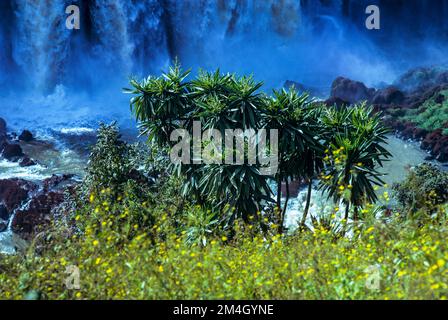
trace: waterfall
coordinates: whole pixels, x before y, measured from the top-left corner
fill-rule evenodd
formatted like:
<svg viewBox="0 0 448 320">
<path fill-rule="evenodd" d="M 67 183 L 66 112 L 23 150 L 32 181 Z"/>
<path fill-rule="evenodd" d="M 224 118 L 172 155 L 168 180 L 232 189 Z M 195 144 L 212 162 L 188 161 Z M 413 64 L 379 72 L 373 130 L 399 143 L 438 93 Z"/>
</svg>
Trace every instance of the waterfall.
<svg viewBox="0 0 448 320">
<path fill-rule="evenodd" d="M 261 78 L 269 77 L 273 86 L 281 85 L 281 81 L 290 78 L 300 81 L 328 82 L 344 69 L 347 76 L 353 76 L 365 81 L 370 70 L 374 73 L 369 76 L 372 82 L 376 80 L 375 70 L 393 69 L 388 65 L 379 65 L 381 61 L 404 58 L 419 60 L 426 54 L 420 43 L 445 37 L 448 26 L 443 13 L 448 12 L 448 0 L 433 1 L 413 0 L 396 2 L 381 0 L 149 0 L 142 1 L 133 0 L 10 0 L 1 2 L 0 43 L 4 49 L 0 54 L 0 83 L 4 85 L 21 84 L 37 91 L 51 90 L 61 84 L 78 89 L 86 87 L 95 88 L 106 80 L 124 82 L 129 75 L 145 76 L 149 73 L 158 73 L 176 56 L 187 66 L 213 68 L 220 67 L 226 71 L 245 73 L 255 72 Z M 382 11 L 382 30 L 375 32 L 369 31 L 364 27 L 365 9 L 368 4 L 378 4 Z M 81 7 L 81 30 L 68 30 L 65 26 L 65 9 L 70 3 Z M 416 42 L 409 48 L 411 40 Z"/>
<path fill-rule="evenodd" d="M 49 84 L 59 82 L 61 74 L 64 70 L 64 62 L 67 56 L 69 45 L 69 34 L 68 30 L 64 28 L 65 24 L 64 15 L 60 14 L 65 12 L 68 1 L 35 0 L 16 0 L 14 4 L 16 17 L 12 45 L 13 57 L 16 64 L 22 68 L 28 78 L 34 85 L 38 89 L 43 89 Z"/>
</svg>

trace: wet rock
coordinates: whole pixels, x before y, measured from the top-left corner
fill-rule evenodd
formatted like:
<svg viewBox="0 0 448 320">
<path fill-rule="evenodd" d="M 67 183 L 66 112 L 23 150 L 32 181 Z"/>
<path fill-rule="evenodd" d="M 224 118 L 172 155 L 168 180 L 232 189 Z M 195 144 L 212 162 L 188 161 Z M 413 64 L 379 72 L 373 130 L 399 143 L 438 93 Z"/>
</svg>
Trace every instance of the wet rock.
<svg viewBox="0 0 448 320">
<path fill-rule="evenodd" d="M 36 165 L 37 163 L 33 160 L 27 156 L 24 157 L 19 161 L 19 165 L 22 167 L 28 167 Z"/>
<path fill-rule="evenodd" d="M 91 146 L 96 143 L 97 139 L 96 131 L 85 128 L 85 130 L 71 130 L 55 131 L 54 135 L 58 140 L 58 141 L 62 142 L 78 153 L 84 155 L 89 155 L 91 150 Z"/>
<path fill-rule="evenodd" d="M 417 140 L 423 139 L 428 133 L 428 131 L 420 128 L 415 128 L 413 136 L 414 139 Z"/>
<path fill-rule="evenodd" d="M 25 208 L 16 210 L 11 226 L 12 230 L 17 234 L 18 234 L 25 239 L 29 239 L 38 231 L 51 221 L 51 214 L 54 209 L 64 201 L 64 196 L 63 192 L 50 192 L 46 194 L 41 194 L 32 198 Z"/>
<path fill-rule="evenodd" d="M 8 220 L 9 218 L 9 214 L 7 209 L 5 205 L 4 204 L 0 204 L 0 219 L 4 220 Z"/>
<path fill-rule="evenodd" d="M 425 159 L 423 160 L 427 161 L 431 161 L 435 160 L 435 157 L 430 155 L 430 156 L 425 157 Z"/>
<path fill-rule="evenodd" d="M 31 193 L 37 189 L 37 185 L 29 181 L 24 180 L 20 179 L 7 179 L 5 180 L 0 180 L 0 202 L 5 206 L 6 210 L 10 213 L 12 212 L 20 206 L 27 200 Z"/>
<path fill-rule="evenodd" d="M 410 122 L 405 122 L 400 128 L 400 133 L 403 139 L 413 139 L 415 134 L 416 128 L 414 124 Z"/>
<path fill-rule="evenodd" d="M 65 197 L 65 190 L 72 188 L 76 182 L 73 175 L 53 175 L 52 177 L 42 181 L 42 188 L 30 196 L 26 205 L 16 210 L 11 225 L 12 230 L 21 237 L 27 240 L 31 239 L 40 232 L 45 230 L 45 228 L 59 211 L 57 210 L 64 201 Z"/>
<path fill-rule="evenodd" d="M 405 101 L 405 97 L 404 93 L 397 88 L 395 87 L 389 87 L 384 89 L 383 89 L 376 92 L 372 99 L 372 103 L 375 104 L 387 105 L 392 104 L 401 104 Z"/>
<path fill-rule="evenodd" d="M 2 156 L 6 159 L 10 161 L 18 161 L 19 159 L 20 158 L 24 156 L 22 149 L 19 144 L 12 144 L 6 143 L 8 144 L 4 145 L 2 152 Z"/>
<path fill-rule="evenodd" d="M 67 187 L 74 185 L 76 182 L 74 179 L 74 175 L 70 174 L 64 174 L 62 175 L 52 175 L 52 177 L 48 178 L 43 181 L 43 192 L 55 191 L 59 191 L 63 190 Z"/>
<path fill-rule="evenodd" d="M 18 139 L 21 141 L 28 142 L 32 142 L 30 141 L 34 140 L 33 134 L 29 131 L 28 130 L 25 130 L 19 135 Z"/>
<path fill-rule="evenodd" d="M 352 104 L 366 100 L 371 100 L 376 91 L 374 89 L 366 87 L 362 82 L 356 81 L 342 77 L 338 77 L 338 78 L 334 80 L 331 90 L 331 98 L 338 98 L 344 101 L 346 101 Z"/>
<path fill-rule="evenodd" d="M 3 232 L 5 232 L 7 229 L 7 224 L 4 222 L 0 222 L 0 233 Z"/>
</svg>

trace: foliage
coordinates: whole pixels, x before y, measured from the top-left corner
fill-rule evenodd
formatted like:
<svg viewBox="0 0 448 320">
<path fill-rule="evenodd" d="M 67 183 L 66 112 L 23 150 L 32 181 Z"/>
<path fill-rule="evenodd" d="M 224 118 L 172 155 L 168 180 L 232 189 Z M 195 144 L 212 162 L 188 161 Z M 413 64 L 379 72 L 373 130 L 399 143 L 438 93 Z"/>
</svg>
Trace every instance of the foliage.
<svg viewBox="0 0 448 320">
<path fill-rule="evenodd" d="M 128 181 L 133 172 L 135 172 L 140 164 L 137 157 L 138 152 L 135 147 L 127 144 L 121 140 L 121 136 L 118 129 L 117 124 L 113 123 L 110 125 L 100 124 L 97 135 L 97 142 L 93 147 L 90 154 L 89 159 L 84 186 L 89 190 L 84 190 L 87 194 L 91 192 L 97 192 L 102 189 L 109 188 L 119 193 L 123 187 Z"/>
<path fill-rule="evenodd" d="M 346 207 L 345 219 L 349 219 L 349 207 L 353 206 L 355 211 L 354 218 L 359 218 L 359 209 L 369 203 L 374 203 L 378 198 L 374 189 L 375 185 L 379 186 L 385 183 L 380 179 L 381 174 L 375 169 L 392 155 L 383 147 L 386 143 L 386 137 L 389 131 L 382 125 L 380 115 L 374 114 L 372 108 L 366 109 L 363 104 L 343 111 L 328 110 L 323 119 L 324 123 L 336 129 L 329 141 L 329 147 L 326 151 L 328 155 L 323 159 L 327 164 L 323 173 L 321 188 L 328 192 L 329 197 L 333 197 L 335 203 L 343 202 Z"/>
<path fill-rule="evenodd" d="M 428 163 L 424 163 L 412 169 L 409 173 L 407 178 L 403 182 L 395 184 L 393 188 L 395 192 L 395 196 L 402 207 L 405 213 L 414 214 L 420 211 L 429 214 L 437 212 L 438 205 L 446 203 L 448 200 L 448 173 L 436 166 Z"/>
<path fill-rule="evenodd" d="M 268 186 L 272 180 L 277 187 L 277 211 L 282 229 L 289 197 L 289 182 L 293 180 L 307 181 L 308 187 L 307 204 L 304 211 L 302 222 L 304 224 L 309 209 L 313 182 L 324 169 L 332 179 L 325 179 L 323 187 L 336 202 L 342 199 L 347 205 L 347 214 L 352 204 L 356 212 L 363 204 L 377 200 L 372 184 L 381 183 L 380 173 L 375 170 L 390 155 L 384 148 L 387 131 L 381 123 L 379 115 L 374 115 L 373 110 L 365 105 L 340 110 L 332 107 L 325 107 L 310 100 L 308 94 L 300 94 L 293 88 L 274 91 L 271 98 L 258 91 L 263 85 L 250 77 L 238 77 L 232 74 L 221 74 L 219 70 L 212 72 L 201 71 L 195 80 L 187 81 L 189 72 L 183 72 L 178 63 L 159 78 L 150 77 L 140 82 L 131 80 L 133 88 L 126 91 L 132 94 L 131 108 L 142 129 L 142 133 L 148 136 L 148 140 L 168 150 L 176 143 L 169 140 L 169 131 L 178 128 L 185 128 L 191 135 L 193 121 L 200 121 L 202 129 L 217 129 L 223 137 L 226 129 L 278 130 L 278 146 L 279 162 L 278 171 L 270 177 L 260 174 L 261 163 L 246 163 L 235 165 L 208 163 L 194 164 L 188 163 L 173 165 L 171 171 L 183 175 L 183 196 L 193 195 L 199 205 L 221 213 L 220 220 L 230 222 L 240 217 L 247 221 L 248 216 L 255 216 L 260 220 L 263 208 L 273 202 L 273 193 Z M 333 150 L 344 148 L 349 153 L 343 166 L 328 161 L 324 164 L 324 145 Z M 205 146 L 211 146 L 221 158 L 235 155 L 214 140 L 209 140 Z M 349 196 L 341 196 L 341 184 L 354 186 Z M 244 160 L 248 152 L 250 138 L 244 136 Z M 353 166 L 362 162 L 363 166 L 352 173 Z M 281 184 L 286 185 L 286 194 L 282 194 Z M 282 209 L 282 196 L 286 199 Z M 269 148 L 267 153 L 276 151 Z"/>
<path fill-rule="evenodd" d="M 27 297 L 46 299 L 446 299 L 448 295 L 448 249 L 446 240 L 448 233 L 446 217 L 437 223 L 429 221 L 423 224 L 397 217 L 365 220 L 354 233 L 352 237 L 337 238 L 325 228 L 317 228 L 312 232 L 299 232 L 292 236 L 280 235 L 274 232 L 264 237 L 243 229 L 236 223 L 234 237 L 211 234 L 205 243 L 189 242 L 190 233 L 174 229 L 175 212 L 167 206 L 148 205 L 147 209 L 155 219 L 153 227 L 149 229 L 131 225 L 129 229 L 120 217 L 111 214 L 96 200 L 87 206 L 99 207 L 99 220 L 93 217 L 83 217 L 75 223 L 84 223 L 84 233 L 67 238 L 61 234 L 60 229 L 54 229 L 52 244 L 44 253 L 36 254 L 31 250 L 25 255 L 2 256 L 0 260 L 0 291 L 5 299 L 21 299 Z M 69 290 L 65 287 L 66 269 L 70 264 L 80 268 L 80 290 Z M 370 282 L 376 276 L 378 287 L 373 286 Z M 193 214 L 197 217 L 201 215 L 195 207 Z M 119 206 L 120 201 L 108 207 Z"/>
<path fill-rule="evenodd" d="M 433 131 L 439 129 L 444 129 L 444 134 L 448 135 L 448 129 L 445 127 L 448 123 L 448 90 L 440 92 L 424 102 L 418 109 L 409 110 L 405 116 L 400 119 L 407 121 L 410 121 L 414 123 L 419 127 L 428 131 Z"/>
<path fill-rule="evenodd" d="M 218 70 L 213 73 L 201 71 L 196 79 L 189 82 L 185 80 L 189 73 L 182 70 L 177 63 L 168 73 L 159 78 L 149 78 L 139 82 L 131 80 L 133 88 L 126 91 L 134 95 L 131 101 L 131 108 L 142 129 L 142 134 L 149 136 L 147 140 L 169 150 L 176 142 L 169 141 L 170 133 L 177 128 L 186 128 L 191 135 L 193 121 L 200 121 L 203 129 L 217 129 L 223 137 L 226 129 L 258 129 L 260 120 L 259 115 L 264 104 L 264 97 L 258 91 L 262 84 L 257 82 L 251 77 L 238 77 L 229 74 L 223 75 Z M 220 221 L 241 217 L 245 219 L 250 215 L 258 215 L 263 205 L 271 200 L 271 191 L 268 185 L 268 178 L 261 174 L 257 165 L 221 166 L 214 164 L 203 163 L 199 165 L 191 164 L 179 164 L 171 167 L 173 173 L 181 173 L 184 179 L 182 195 L 195 196 L 197 202 L 205 208 L 212 208 L 223 213 L 220 217 Z M 247 138 L 243 138 L 245 144 L 249 144 Z M 213 145 L 214 141 L 208 142 Z"/>
</svg>

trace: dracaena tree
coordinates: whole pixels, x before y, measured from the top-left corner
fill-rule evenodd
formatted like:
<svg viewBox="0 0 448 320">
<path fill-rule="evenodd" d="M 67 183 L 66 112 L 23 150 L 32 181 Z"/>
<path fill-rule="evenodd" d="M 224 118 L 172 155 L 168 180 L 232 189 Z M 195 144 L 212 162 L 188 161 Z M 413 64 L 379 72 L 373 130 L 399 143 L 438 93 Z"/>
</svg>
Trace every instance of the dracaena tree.
<svg viewBox="0 0 448 320">
<path fill-rule="evenodd" d="M 280 225 L 282 231 L 289 197 L 289 184 L 290 180 L 299 179 L 307 180 L 309 184 L 306 211 L 308 211 L 311 194 L 311 186 L 313 178 L 319 171 L 322 166 L 320 154 L 323 148 L 318 137 L 319 131 L 319 126 L 315 117 L 316 113 L 314 109 L 317 107 L 307 94 L 299 94 L 293 87 L 288 90 L 283 89 L 279 91 L 274 90 L 273 97 L 268 99 L 265 108 L 263 109 L 262 122 L 266 128 L 279 130 L 279 169 L 277 173 L 274 177 L 277 187 L 277 210 L 280 214 Z M 284 182 L 286 191 L 285 198 L 285 205 L 281 208 L 282 191 L 281 186 Z"/>
<path fill-rule="evenodd" d="M 260 122 L 260 111 L 263 107 L 264 101 L 262 94 L 258 92 L 262 84 L 251 77 L 243 77 L 239 78 L 234 75 L 222 74 L 218 70 L 212 73 L 203 71 L 192 81 L 186 81 L 189 72 L 183 72 L 177 63 L 169 72 L 158 78 L 149 77 L 141 82 L 131 81 L 132 89 L 126 91 L 134 95 L 131 101 L 131 108 L 136 118 L 139 122 L 142 134 L 147 135 L 150 140 L 155 141 L 162 147 L 168 149 L 174 144 L 170 140 L 170 134 L 174 129 L 183 128 L 192 133 L 192 121 L 200 121 L 202 129 L 216 129 L 224 136 L 226 129 L 258 129 Z M 198 165 L 194 164 L 180 164 L 173 166 L 172 170 L 183 175 L 186 180 L 182 189 L 183 195 L 194 195 L 201 205 L 211 207 L 224 213 L 232 213 L 228 216 L 231 220 L 237 217 L 241 217 L 247 220 L 248 216 L 257 216 L 262 209 L 263 203 L 271 201 L 271 191 L 268 184 L 268 177 L 261 174 L 257 166 L 246 163 L 238 165 L 207 164 L 203 163 Z M 245 138 L 243 152 L 247 152 L 246 144 L 249 142 Z M 232 151 L 223 150 L 228 153 Z"/>
<path fill-rule="evenodd" d="M 355 219 L 359 218 L 359 209 L 366 204 L 374 202 L 378 199 L 374 189 L 375 185 L 383 185 L 382 175 L 378 170 L 391 155 L 384 147 L 389 131 L 381 122 L 380 115 L 374 113 L 372 108 L 367 108 L 365 104 L 361 104 L 350 109 L 339 110 L 328 109 L 322 119 L 327 128 L 327 140 L 328 148 L 324 160 L 326 164 L 322 177 L 321 187 L 337 203 L 342 201 L 345 206 L 345 220 L 349 218 L 350 209 L 353 208 Z"/>
<path fill-rule="evenodd" d="M 189 85 L 185 80 L 191 72 L 189 71 L 183 72 L 178 62 L 170 68 L 168 73 L 164 73 L 159 77 L 149 77 L 140 81 L 133 79 L 130 82 L 132 89 L 125 89 L 125 92 L 133 95 L 130 101 L 131 111 L 138 122 L 142 134 L 147 135 L 149 139 L 154 141 L 161 147 L 165 147 L 170 144 L 170 135 L 172 131 L 180 127 L 187 117 L 192 108 L 189 96 Z"/>
</svg>

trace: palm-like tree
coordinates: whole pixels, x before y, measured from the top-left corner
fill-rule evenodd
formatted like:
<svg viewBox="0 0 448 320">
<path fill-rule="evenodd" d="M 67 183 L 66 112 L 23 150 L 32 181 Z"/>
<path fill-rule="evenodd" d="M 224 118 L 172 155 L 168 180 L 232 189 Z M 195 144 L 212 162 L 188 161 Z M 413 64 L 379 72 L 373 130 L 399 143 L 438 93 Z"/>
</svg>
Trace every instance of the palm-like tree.
<svg viewBox="0 0 448 320">
<path fill-rule="evenodd" d="M 318 124 L 313 116 L 314 114 L 314 105 L 307 94 L 299 94 L 294 88 L 290 88 L 289 92 L 284 89 L 277 91 L 274 90 L 273 97 L 267 100 L 266 106 L 263 110 L 262 121 L 263 126 L 270 129 L 275 129 L 279 130 L 279 169 L 274 178 L 277 185 L 277 210 L 279 211 L 281 224 L 280 231 L 282 231 L 289 197 L 289 181 L 295 179 L 308 179 L 310 186 L 314 175 L 320 166 L 318 154 L 322 147 L 317 136 L 318 134 Z M 281 208 L 281 197 L 282 199 L 281 186 L 282 182 L 285 183 L 286 191 L 286 200 L 283 208 Z M 309 190 L 308 203 L 306 207 L 309 208 L 311 190 Z"/>
<path fill-rule="evenodd" d="M 156 141 L 159 146 L 166 146 L 170 144 L 170 135 L 172 131 L 180 127 L 181 121 L 191 110 L 191 106 L 189 96 L 189 90 L 188 83 L 184 81 L 190 73 L 189 69 L 185 73 L 177 62 L 173 67 L 170 67 L 169 72 L 164 74 L 160 77 L 149 77 L 139 82 L 133 78 L 130 82 L 132 89 L 125 89 L 125 92 L 134 95 L 131 99 L 130 103 L 132 112 L 139 123 L 141 134 L 147 135 L 149 139 Z"/>
<path fill-rule="evenodd" d="M 371 203 L 377 201 L 377 196 L 374 190 L 374 185 L 383 185 L 384 183 L 381 179 L 382 174 L 376 170 L 392 155 L 384 148 L 389 130 L 382 125 L 380 115 L 374 114 L 372 108 L 367 108 L 364 103 L 351 109 L 339 111 L 329 110 L 323 122 L 330 125 L 328 131 L 336 129 L 334 134 L 328 141 L 327 156 L 323 159 L 326 163 L 326 169 L 322 176 L 321 188 L 328 192 L 329 197 L 333 198 L 336 203 L 342 201 L 345 205 L 345 220 L 349 218 L 350 207 L 354 207 L 354 218 L 358 218 L 358 209 L 367 203 Z"/>
</svg>

